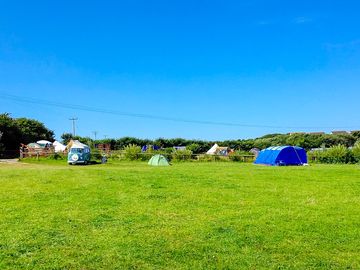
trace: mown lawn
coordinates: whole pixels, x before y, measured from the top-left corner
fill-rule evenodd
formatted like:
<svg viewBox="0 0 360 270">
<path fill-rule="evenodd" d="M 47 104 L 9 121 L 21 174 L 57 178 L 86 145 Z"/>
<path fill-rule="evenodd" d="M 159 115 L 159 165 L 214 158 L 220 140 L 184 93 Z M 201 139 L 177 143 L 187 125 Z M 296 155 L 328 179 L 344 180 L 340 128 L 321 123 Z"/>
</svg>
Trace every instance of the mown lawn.
<svg viewBox="0 0 360 270">
<path fill-rule="evenodd" d="M 69 166 L 60 162 L 41 163 L 35 164 L 0 165 L 0 269 L 320 269 L 360 269 L 360 165 L 317 165 L 305 167 L 265 167 L 235 163 L 177 163 L 170 167 L 149 167 L 146 163 L 124 162 L 114 164 L 83 166 Z"/>
</svg>

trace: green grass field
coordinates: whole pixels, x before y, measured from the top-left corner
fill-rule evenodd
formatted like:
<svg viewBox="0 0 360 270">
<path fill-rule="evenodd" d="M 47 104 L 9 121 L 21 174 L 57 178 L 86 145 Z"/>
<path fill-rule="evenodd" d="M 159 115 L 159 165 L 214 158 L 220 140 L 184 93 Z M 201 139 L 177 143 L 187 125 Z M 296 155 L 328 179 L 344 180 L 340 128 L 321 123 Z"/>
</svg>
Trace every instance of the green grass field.
<svg viewBox="0 0 360 270">
<path fill-rule="evenodd" d="M 0 269 L 320 269 L 360 269 L 360 165 L 320 165 L 304 167 L 266 167 L 235 163 L 177 163 L 170 167 L 149 167 L 146 163 L 122 162 L 114 164 L 83 166 L 67 166 L 65 161 L 30 164 L 0 165 Z"/>
</svg>

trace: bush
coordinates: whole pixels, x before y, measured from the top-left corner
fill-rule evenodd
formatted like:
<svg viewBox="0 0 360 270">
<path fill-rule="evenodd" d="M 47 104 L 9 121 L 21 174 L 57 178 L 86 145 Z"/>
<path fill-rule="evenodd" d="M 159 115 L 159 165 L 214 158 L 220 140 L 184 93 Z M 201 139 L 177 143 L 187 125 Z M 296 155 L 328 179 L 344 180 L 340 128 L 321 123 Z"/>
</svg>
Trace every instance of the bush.
<svg viewBox="0 0 360 270">
<path fill-rule="evenodd" d="M 101 160 L 102 156 L 102 155 L 98 149 L 92 149 L 91 152 L 91 160 L 96 160 L 94 161 L 98 160 Z"/>
<path fill-rule="evenodd" d="M 326 157 L 328 161 L 328 163 L 352 163 L 354 160 L 352 153 L 346 146 L 342 145 L 338 145 L 330 148 L 324 153 L 326 153 Z"/>
<path fill-rule="evenodd" d="M 190 150 L 174 150 L 172 153 L 172 160 L 177 161 L 187 161 L 192 159 L 192 151 Z"/>
<path fill-rule="evenodd" d="M 142 159 L 143 157 L 141 149 L 141 147 L 133 144 L 131 144 L 125 147 L 124 148 L 124 155 L 125 159 L 130 160 L 135 160 Z"/>
<path fill-rule="evenodd" d="M 310 152 L 307 153 L 308 161 L 309 162 L 321 163 L 321 162 L 323 159 L 324 154 L 325 156 L 324 151 L 326 150 L 318 150 Z"/>
<path fill-rule="evenodd" d="M 54 153 L 52 154 L 48 156 L 47 155 L 47 159 L 54 160 L 62 160 L 64 159 L 64 155 L 58 153 Z"/>
<path fill-rule="evenodd" d="M 333 146 L 323 151 L 316 151 L 308 154 L 309 159 L 316 162 L 332 164 L 333 163 L 353 163 L 354 161 L 354 156 L 353 151 L 350 151 L 346 146 L 342 145 L 336 145 L 338 146 Z"/>
<path fill-rule="evenodd" d="M 193 143 L 191 144 L 186 147 L 188 151 L 189 150 L 192 151 L 192 152 L 197 154 L 201 152 L 201 146 L 197 143 Z"/>
<path fill-rule="evenodd" d="M 199 155 L 198 157 L 198 161 L 204 162 L 219 161 L 223 161 L 225 162 L 230 161 L 229 157 L 227 156 L 211 155 L 206 154 L 202 155 Z"/>
<path fill-rule="evenodd" d="M 352 150 L 353 158 L 354 156 L 354 161 L 358 163 L 360 162 L 360 140 L 356 142 Z"/>
<path fill-rule="evenodd" d="M 254 160 L 254 155 L 251 154 L 251 153 L 244 151 L 236 151 L 234 152 L 229 154 L 229 158 L 231 161 L 238 162 L 252 162 Z M 251 157 L 252 155 L 253 157 Z"/>
</svg>

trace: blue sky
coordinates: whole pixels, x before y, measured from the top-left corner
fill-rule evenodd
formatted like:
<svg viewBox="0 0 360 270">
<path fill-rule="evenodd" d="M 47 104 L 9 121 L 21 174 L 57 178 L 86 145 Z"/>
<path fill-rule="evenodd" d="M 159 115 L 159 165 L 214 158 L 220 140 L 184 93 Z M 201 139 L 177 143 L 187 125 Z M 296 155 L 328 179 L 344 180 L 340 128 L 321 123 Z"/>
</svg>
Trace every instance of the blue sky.
<svg viewBox="0 0 360 270">
<path fill-rule="evenodd" d="M 297 131 L 330 131 L 334 129 L 360 129 L 359 105 L 360 95 L 360 1 L 184 1 L 21 1 L 0 1 L 0 112 L 10 112 L 14 117 L 26 117 L 38 119 L 54 130 L 58 138 L 62 133 L 71 131 L 70 117 L 77 116 L 77 132 L 84 136 L 93 136 L 93 131 L 98 131 L 98 138 L 132 136 L 144 138 L 177 137 L 217 140 L 255 137 L 270 133 Z M 167 121 L 151 118 L 141 118 L 58 107 L 9 99 L 8 95 L 67 104 L 86 106 L 90 108 L 190 120 L 196 122 Z M 195 121 L 207 121 L 215 124 L 200 124 Z M 217 125 L 218 121 L 235 125 Z"/>
</svg>

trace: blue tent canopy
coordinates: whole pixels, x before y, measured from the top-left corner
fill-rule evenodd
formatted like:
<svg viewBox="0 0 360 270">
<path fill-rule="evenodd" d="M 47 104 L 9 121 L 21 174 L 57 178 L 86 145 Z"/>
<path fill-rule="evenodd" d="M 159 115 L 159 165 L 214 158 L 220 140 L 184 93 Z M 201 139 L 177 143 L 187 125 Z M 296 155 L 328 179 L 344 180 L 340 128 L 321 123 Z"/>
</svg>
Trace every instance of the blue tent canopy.
<svg viewBox="0 0 360 270">
<path fill-rule="evenodd" d="M 142 146 L 142 152 L 145 152 L 149 149 L 155 150 L 159 150 L 160 148 L 159 146 L 155 145 L 146 145 Z"/>
<path fill-rule="evenodd" d="M 271 166 L 279 165 L 285 165 L 283 166 L 292 165 L 302 165 L 307 163 L 307 157 L 306 152 L 303 148 L 295 146 L 278 146 L 274 147 L 270 147 L 265 149 L 260 152 L 257 158 L 254 163 L 255 164 L 273 165 Z"/>
</svg>

